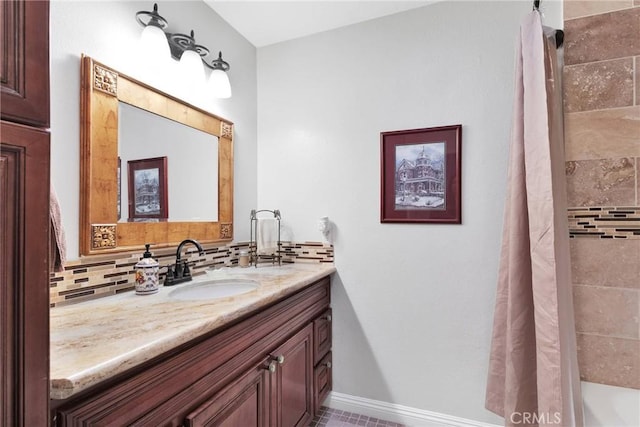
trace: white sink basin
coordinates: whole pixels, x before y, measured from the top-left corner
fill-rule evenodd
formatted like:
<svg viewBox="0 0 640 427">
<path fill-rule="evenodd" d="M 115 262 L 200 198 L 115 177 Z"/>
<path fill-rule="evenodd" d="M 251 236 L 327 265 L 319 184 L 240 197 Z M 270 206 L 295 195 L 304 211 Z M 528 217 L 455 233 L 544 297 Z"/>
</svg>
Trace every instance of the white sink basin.
<svg viewBox="0 0 640 427">
<path fill-rule="evenodd" d="M 258 282 L 249 280 L 231 279 L 225 279 L 221 280 L 208 280 L 189 284 L 171 291 L 168 295 L 172 298 L 185 301 L 214 299 L 239 295 L 255 290 L 259 286 Z"/>
</svg>

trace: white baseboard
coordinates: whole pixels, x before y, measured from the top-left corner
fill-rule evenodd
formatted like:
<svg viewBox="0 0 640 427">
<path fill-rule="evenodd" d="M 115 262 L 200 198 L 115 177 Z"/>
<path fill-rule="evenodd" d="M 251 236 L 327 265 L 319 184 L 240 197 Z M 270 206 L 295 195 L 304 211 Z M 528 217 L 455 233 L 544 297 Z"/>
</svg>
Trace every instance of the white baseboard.
<svg viewBox="0 0 640 427">
<path fill-rule="evenodd" d="M 400 423 L 412 427 L 441 427 L 445 426 L 458 427 L 501 427 L 497 425 L 485 423 L 444 414 L 419 409 L 391 403 L 369 399 L 336 392 L 331 392 L 323 404 L 331 408 L 355 413 L 393 422 Z"/>
</svg>

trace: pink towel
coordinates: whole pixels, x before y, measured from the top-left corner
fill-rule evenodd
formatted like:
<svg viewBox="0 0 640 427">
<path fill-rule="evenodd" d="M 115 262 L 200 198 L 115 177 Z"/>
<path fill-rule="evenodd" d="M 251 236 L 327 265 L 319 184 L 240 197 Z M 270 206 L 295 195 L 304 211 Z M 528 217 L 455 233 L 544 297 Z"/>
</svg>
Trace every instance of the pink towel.
<svg viewBox="0 0 640 427">
<path fill-rule="evenodd" d="M 60 272 L 64 270 L 64 265 L 66 262 L 66 244 L 64 228 L 63 228 L 61 216 L 61 212 L 56 193 L 52 183 L 50 189 L 50 203 L 49 212 L 51 224 L 51 241 L 50 250 L 51 248 L 50 258 L 53 269 L 56 272 Z"/>
</svg>

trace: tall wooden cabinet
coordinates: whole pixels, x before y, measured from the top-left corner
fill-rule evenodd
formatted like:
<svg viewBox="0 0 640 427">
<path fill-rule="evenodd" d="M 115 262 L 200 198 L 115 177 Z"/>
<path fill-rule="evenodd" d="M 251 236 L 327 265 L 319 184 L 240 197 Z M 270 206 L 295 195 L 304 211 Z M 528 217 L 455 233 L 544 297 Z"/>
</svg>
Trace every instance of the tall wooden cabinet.
<svg viewBox="0 0 640 427">
<path fill-rule="evenodd" d="M 50 166 L 49 105 L 49 3 L 44 1 L 10 1 L 0 1 L 0 47 L 1 51 L 0 76 L 1 101 L 0 106 L 0 302 L 0 424 L 8 426 L 44 426 L 48 425 L 49 381 L 49 256 L 49 170 Z"/>
<path fill-rule="evenodd" d="M 42 128 L 48 128 L 50 120 L 49 83 L 49 1 L 11 0 L 1 2 L 0 13 L 0 20 L 2 27 L 0 31 L 2 55 L 2 63 L 0 69 L 2 103 L 1 104 L 1 120 L 22 123 Z"/>
</svg>

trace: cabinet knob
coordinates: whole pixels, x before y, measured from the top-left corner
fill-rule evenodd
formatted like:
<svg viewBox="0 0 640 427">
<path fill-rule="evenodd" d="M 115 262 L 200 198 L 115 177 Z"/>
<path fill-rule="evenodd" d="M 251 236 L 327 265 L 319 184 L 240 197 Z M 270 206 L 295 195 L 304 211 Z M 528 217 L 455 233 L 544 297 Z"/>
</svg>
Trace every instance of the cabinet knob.
<svg viewBox="0 0 640 427">
<path fill-rule="evenodd" d="M 276 363 L 272 361 L 265 367 L 263 368 L 265 369 L 272 373 L 275 373 L 277 368 L 277 367 Z"/>
<path fill-rule="evenodd" d="M 328 315 L 323 317 L 323 319 L 325 319 L 329 322 L 333 321 L 332 320 L 332 316 L 333 315 L 329 314 Z"/>
<path fill-rule="evenodd" d="M 284 355 L 271 355 L 270 358 L 275 361 L 279 364 L 281 365 L 284 363 L 285 359 Z"/>
<path fill-rule="evenodd" d="M 325 363 L 325 365 L 327 368 L 331 368 L 332 367 L 332 363 L 333 362 L 329 361 Z"/>
</svg>

